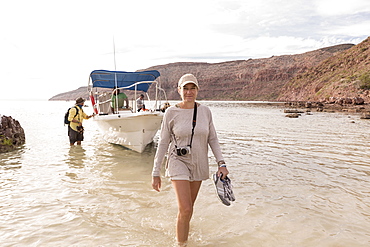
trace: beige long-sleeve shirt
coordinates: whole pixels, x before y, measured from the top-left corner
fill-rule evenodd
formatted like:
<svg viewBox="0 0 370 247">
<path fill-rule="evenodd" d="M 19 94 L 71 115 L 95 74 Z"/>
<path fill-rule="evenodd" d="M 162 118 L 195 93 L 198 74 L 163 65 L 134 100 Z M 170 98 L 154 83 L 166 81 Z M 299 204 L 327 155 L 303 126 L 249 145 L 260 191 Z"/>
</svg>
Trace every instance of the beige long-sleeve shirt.
<svg viewBox="0 0 370 247">
<path fill-rule="evenodd" d="M 194 109 L 182 109 L 176 106 L 173 106 L 167 109 L 162 123 L 159 143 L 155 157 L 152 175 L 155 176 L 160 176 L 161 168 L 166 154 L 168 151 L 168 161 L 166 165 L 166 175 L 170 177 L 178 175 L 182 175 L 190 173 L 193 180 L 204 180 L 209 178 L 208 145 L 210 146 L 217 162 L 223 159 L 219 143 L 212 119 L 212 115 L 210 109 L 206 106 L 198 104 L 197 110 L 196 127 L 195 126 L 191 150 L 190 154 L 183 156 L 177 156 L 175 145 L 178 147 L 185 147 L 190 144 L 192 128 L 193 114 Z"/>
</svg>

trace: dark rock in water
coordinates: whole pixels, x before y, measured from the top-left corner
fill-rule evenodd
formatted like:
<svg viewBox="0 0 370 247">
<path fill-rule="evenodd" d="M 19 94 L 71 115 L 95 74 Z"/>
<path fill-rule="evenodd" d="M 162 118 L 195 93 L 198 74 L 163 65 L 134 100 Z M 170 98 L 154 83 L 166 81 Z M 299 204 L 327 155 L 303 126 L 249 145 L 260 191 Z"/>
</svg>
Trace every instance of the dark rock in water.
<svg viewBox="0 0 370 247">
<path fill-rule="evenodd" d="M 285 108 L 284 113 L 305 113 L 303 111 L 295 109 L 286 109 Z"/>
<path fill-rule="evenodd" d="M 19 122 L 11 117 L 0 115 L 0 153 L 3 153 L 12 151 L 25 143 L 25 135 L 24 130 L 21 126 Z"/>
<path fill-rule="evenodd" d="M 363 119 L 370 119 L 370 113 L 368 112 L 365 113 L 364 112 L 360 118 Z"/>
<path fill-rule="evenodd" d="M 287 114 L 286 117 L 291 118 L 297 118 L 302 115 L 298 113 L 290 113 L 292 114 Z"/>
</svg>

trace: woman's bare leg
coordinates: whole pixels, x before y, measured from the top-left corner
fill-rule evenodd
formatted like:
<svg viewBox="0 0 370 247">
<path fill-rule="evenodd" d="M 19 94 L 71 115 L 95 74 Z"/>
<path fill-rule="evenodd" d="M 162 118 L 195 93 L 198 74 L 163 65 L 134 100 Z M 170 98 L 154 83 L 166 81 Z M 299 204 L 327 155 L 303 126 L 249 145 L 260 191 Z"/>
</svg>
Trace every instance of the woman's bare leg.
<svg viewBox="0 0 370 247">
<path fill-rule="evenodd" d="M 183 243 L 187 241 L 189 232 L 190 225 L 190 221 L 193 213 L 193 207 L 199 191 L 201 185 L 201 181 L 197 181 L 191 182 L 184 180 L 171 180 L 177 197 L 178 207 L 178 212 L 176 230 L 177 240 L 179 243 Z"/>
</svg>

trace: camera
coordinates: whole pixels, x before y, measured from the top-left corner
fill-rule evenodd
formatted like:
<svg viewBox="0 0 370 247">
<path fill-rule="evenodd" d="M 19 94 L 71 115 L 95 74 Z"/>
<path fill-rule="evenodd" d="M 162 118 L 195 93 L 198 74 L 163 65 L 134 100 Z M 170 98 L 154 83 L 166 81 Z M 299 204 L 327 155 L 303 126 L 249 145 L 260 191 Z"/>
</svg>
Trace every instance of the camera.
<svg viewBox="0 0 370 247">
<path fill-rule="evenodd" d="M 190 150 L 190 146 L 185 146 L 187 147 L 182 147 L 176 148 L 177 154 L 179 156 L 183 156 L 191 153 Z"/>
<path fill-rule="evenodd" d="M 81 133 L 85 132 L 84 131 L 84 127 L 82 126 L 77 126 L 77 131 Z"/>
</svg>

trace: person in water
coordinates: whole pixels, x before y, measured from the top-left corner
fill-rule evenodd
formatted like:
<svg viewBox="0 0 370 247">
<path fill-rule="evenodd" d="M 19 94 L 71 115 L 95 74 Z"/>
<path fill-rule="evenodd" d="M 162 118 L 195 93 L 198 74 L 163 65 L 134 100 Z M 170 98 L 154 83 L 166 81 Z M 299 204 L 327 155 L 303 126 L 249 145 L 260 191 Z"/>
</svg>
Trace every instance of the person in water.
<svg viewBox="0 0 370 247">
<path fill-rule="evenodd" d="M 193 209 L 202 181 L 209 179 L 208 146 L 210 146 L 218 164 L 218 168 L 217 175 L 225 178 L 229 173 L 226 167 L 214 126 L 210 109 L 206 106 L 196 102 L 199 89 L 198 81 L 194 75 L 190 74 L 185 74 L 180 79 L 178 83 L 178 92 L 183 100 L 174 106 L 169 107 L 166 111 L 162 122 L 160 138 L 154 161 L 152 176 L 152 188 L 159 192 L 161 188 L 161 167 L 165 156 L 168 150 L 168 156 L 166 166 L 166 174 L 170 179 L 177 198 L 178 210 L 176 229 L 176 235 L 179 246 L 186 246 L 188 238 L 191 218 L 193 213 Z M 195 121 L 195 127 L 192 126 Z"/>
<path fill-rule="evenodd" d="M 84 105 L 85 100 L 81 97 L 77 99 L 76 100 L 75 106 L 70 108 L 68 116 L 68 122 L 69 120 L 68 129 L 68 134 L 70 142 L 70 146 L 74 146 L 74 145 L 77 141 L 77 145 L 81 145 L 81 143 L 84 139 L 84 129 L 82 123 L 84 119 L 88 119 L 92 117 L 93 115 L 88 116 L 82 109 Z"/>
</svg>

